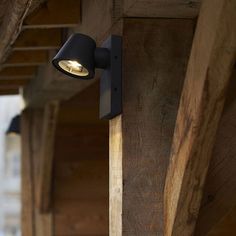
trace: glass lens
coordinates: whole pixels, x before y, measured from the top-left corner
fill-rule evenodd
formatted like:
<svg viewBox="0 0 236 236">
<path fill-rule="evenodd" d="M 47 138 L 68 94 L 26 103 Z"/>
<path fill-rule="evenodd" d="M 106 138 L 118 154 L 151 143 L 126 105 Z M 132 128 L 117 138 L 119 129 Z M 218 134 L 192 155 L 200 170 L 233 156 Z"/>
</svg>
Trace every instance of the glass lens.
<svg viewBox="0 0 236 236">
<path fill-rule="evenodd" d="M 68 60 L 63 60 L 59 61 L 59 66 L 65 71 L 71 74 L 79 76 L 87 76 L 89 73 L 87 69 L 81 65 L 78 61 Z"/>
</svg>

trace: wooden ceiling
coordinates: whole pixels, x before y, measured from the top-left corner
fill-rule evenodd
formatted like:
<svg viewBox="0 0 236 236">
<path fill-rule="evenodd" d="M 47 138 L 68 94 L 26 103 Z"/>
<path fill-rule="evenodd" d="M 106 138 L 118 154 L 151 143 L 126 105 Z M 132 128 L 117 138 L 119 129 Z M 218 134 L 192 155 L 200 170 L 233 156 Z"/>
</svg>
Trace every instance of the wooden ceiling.
<svg viewBox="0 0 236 236">
<path fill-rule="evenodd" d="M 68 29 L 76 26 L 80 21 L 80 1 L 76 0 L 50 0 L 44 1 L 40 0 L 26 1 L 14 0 L 14 7 L 9 7 L 9 1 L 3 0 L 0 3 L 1 8 L 0 13 L 0 39 L 6 34 L 5 40 L 0 47 L 0 95 L 12 94 L 16 94 L 19 92 L 19 88 L 28 84 L 30 80 L 36 76 L 38 67 L 48 62 L 50 51 L 59 49 L 64 41 L 65 37 L 65 33 Z M 15 20 L 9 17 L 10 10 L 15 17 Z M 9 28 L 7 24 L 8 17 L 9 19 Z M 9 30 L 10 28 L 11 36 Z"/>
</svg>

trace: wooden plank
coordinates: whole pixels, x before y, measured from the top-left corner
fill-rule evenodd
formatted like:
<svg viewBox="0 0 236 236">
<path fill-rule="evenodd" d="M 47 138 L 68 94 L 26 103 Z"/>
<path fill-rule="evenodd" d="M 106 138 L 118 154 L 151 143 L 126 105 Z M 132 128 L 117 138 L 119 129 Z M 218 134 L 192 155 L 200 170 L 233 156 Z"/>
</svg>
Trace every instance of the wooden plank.
<svg viewBox="0 0 236 236">
<path fill-rule="evenodd" d="M 14 75 L 16 76 L 0 76 L 0 81 L 4 81 L 8 80 L 6 81 L 17 80 L 29 80 L 33 78 L 33 76 L 22 76 L 18 75 L 20 76 Z"/>
<path fill-rule="evenodd" d="M 121 117 L 110 121 L 110 129 L 117 132 L 110 132 L 110 172 L 111 182 L 118 191 L 121 191 L 119 179 L 122 172 L 123 193 L 114 194 L 114 189 L 110 189 L 111 194 L 110 197 L 110 220 L 111 236 L 116 235 L 163 235 L 163 191 L 168 160 L 177 111 L 179 101 L 192 40 L 194 25 L 194 21 L 181 19 L 172 20 L 166 19 L 124 19 L 123 44 L 123 112 Z M 116 221 L 120 219 L 120 212 L 115 212 L 120 210 L 122 203 L 122 226 L 119 220 L 116 227 Z"/>
<path fill-rule="evenodd" d="M 53 216 L 51 212 L 44 214 L 40 213 L 38 209 L 36 209 L 35 216 L 35 236 L 53 236 Z"/>
<path fill-rule="evenodd" d="M 126 17 L 153 17 L 176 18 L 195 18 L 198 14 L 200 6 L 200 0 L 189 1 L 181 0 L 124 0 L 123 3 L 123 15 Z M 115 1 L 119 2 L 119 0 Z"/>
<path fill-rule="evenodd" d="M 89 0 L 83 2 L 81 10 L 82 14 L 82 19 L 81 24 L 78 25 L 74 30 L 74 31 L 83 33 L 89 35 L 96 40 L 97 43 L 100 44 L 108 37 L 111 31 L 110 31 L 115 19 L 114 18 L 115 7 L 112 1 L 108 0 Z M 94 16 L 96 16 L 96 20 L 94 20 Z"/>
<path fill-rule="evenodd" d="M 14 42 L 18 36 L 20 32 L 21 28 L 21 23 L 31 9 L 36 9 L 38 6 L 42 1 L 34 0 L 30 1 L 26 0 L 14 0 L 10 2 L 5 2 L 6 6 L 3 19 L 2 18 L 1 24 L 0 43 L 1 41 L 0 48 L 0 64 L 6 59 L 9 54 L 11 50 L 11 47 Z"/>
<path fill-rule="evenodd" d="M 32 77 L 36 74 L 37 68 L 36 66 L 24 66 L 22 67 L 11 68 L 9 67 L 3 68 L 0 72 L 0 77 L 14 77 L 12 76 L 17 77 L 21 76 L 28 77 Z"/>
<path fill-rule="evenodd" d="M 66 0 L 68 1 L 60 0 L 49 0 L 42 5 L 41 8 L 31 14 L 24 19 L 23 29 L 30 28 L 59 28 L 74 27 L 78 25 L 80 21 L 81 16 L 80 9 L 80 5 L 81 7 L 80 1 L 76 0 Z"/>
<path fill-rule="evenodd" d="M 54 147 L 54 141 L 57 119 L 57 115 L 59 107 L 59 103 L 56 101 L 52 101 L 45 107 L 43 124 L 42 135 L 42 143 L 40 153 L 40 166 L 39 164 L 40 169 L 38 187 L 38 200 L 37 198 L 38 203 L 38 207 L 42 213 L 48 212 L 50 210 L 51 204 L 51 192 L 52 170 L 53 163 Z"/>
<path fill-rule="evenodd" d="M 71 201 L 71 204 L 65 204 L 65 201 L 58 202 L 58 204 L 61 203 L 61 206 L 56 208 L 58 212 L 55 216 L 55 236 L 66 235 L 108 235 L 108 222 L 107 205 L 107 201 L 93 201 L 82 199 Z"/>
<path fill-rule="evenodd" d="M 45 50 L 37 50 L 35 51 L 31 50 L 29 51 L 17 51 L 13 52 L 5 62 L 3 65 L 3 67 L 10 67 L 21 66 L 40 65 L 45 64 L 48 60 L 48 52 Z"/>
<path fill-rule="evenodd" d="M 109 156 L 113 158 L 109 158 L 109 170 L 110 168 L 109 177 L 109 223 L 110 221 L 109 230 L 109 235 L 113 235 L 120 236 L 122 235 L 122 196 L 123 192 L 122 187 L 123 182 L 122 179 L 122 126 L 122 120 L 121 116 L 116 117 L 110 123 Z"/>
<path fill-rule="evenodd" d="M 206 235 L 209 236 L 234 236 L 236 231 L 236 206 L 234 206 L 234 207 L 218 224 Z"/>
<path fill-rule="evenodd" d="M 223 114 L 221 118 L 216 136 L 216 140 L 213 149 L 212 157 L 210 163 L 205 185 L 204 187 L 201 205 L 196 225 L 195 234 L 199 236 L 206 235 L 217 226 L 220 222 L 236 205 L 236 201 L 235 197 L 236 193 L 236 158 L 235 141 L 236 143 L 235 135 L 236 119 L 235 121 L 236 112 L 235 92 L 234 90 L 236 82 L 236 73 L 234 73 L 228 91 Z"/>
<path fill-rule="evenodd" d="M 33 203 L 34 205 L 33 192 L 33 175 L 32 170 L 31 147 L 31 119 L 29 111 L 24 111 L 21 116 L 21 127 L 22 147 L 21 170 L 21 186 L 22 192 L 21 190 L 22 198 L 22 210 L 21 217 L 22 215 L 21 223 L 21 227 L 22 235 L 25 236 L 34 236 L 34 208 Z"/>
<path fill-rule="evenodd" d="M 108 235 L 109 216 L 108 211 L 109 205 L 108 196 L 109 187 L 108 150 L 109 146 L 108 139 L 108 122 L 99 120 L 98 108 L 99 94 L 99 83 L 96 83 L 72 99 L 61 103 L 58 119 L 55 143 L 53 182 L 53 199 L 54 223 L 55 227 L 54 236 L 69 235 Z M 88 115 L 91 122 L 86 123 L 86 114 Z M 90 157 L 91 150 L 97 150 Z"/>
<path fill-rule="evenodd" d="M 0 95 L 12 95 L 19 94 L 19 89 L 17 88 L 18 89 L 14 88 L 7 89 L 9 88 L 3 89 L 0 88 Z"/>
<path fill-rule="evenodd" d="M 53 234 L 53 221 L 52 212 L 46 213 L 47 214 L 42 214 L 36 205 L 37 199 L 37 187 L 39 182 L 40 166 L 40 151 L 42 143 L 42 139 L 43 117 L 43 109 L 35 109 L 31 111 L 32 115 L 32 122 L 31 133 L 32 131 L 31 148 L 32 154 L 31 158 L 33 163 L 32 169 L 33 173 L 34 195 L 34 218 L 35 232 L 35 236 L 52 236 Z"/>
<path fill-rule="evenodd" d="M 24 85 L 18 85 L 20 84 L 16 85 L 18 84 L 7 84 L 3 85 L 0 85 L 0 89 L 3 90 L 20 90 L 18 89 Z"/>
<path fill-rule="evenodd" d="M 9 86 L 10 84 L 10 86 L 12 85 L 17 86 L 21 86 L 25 85 L 30 81 L 27 79 L 21 79 L 13 80 L 15 79 L 9 80 L 1 80 L 0 78 L 0 87 Z"/>
<path fill-rule="evenodd" d="M 60 48 L 61 44 L 61 30 L 59 29 L 25 29 L 27 30 L 23 30 L 17 39 L 13 46 L 13 50 L 43 50 L 56 49 Z"/>
<path fill-rule="evenodd" d="M 236 1 L 228 1 L 216 0 L 212 9 L 212 1 L 206 0 L 203 4 L 200 13 L 187 72 L 177 119 L 171 154 L 171 161 L 168 172 L 165 190 L 165 235 L 191 235 L 193 234 L 201 199 L 203 186 L 208 168 L 218 124 L 222 111 L 224 103 L 227 85 L 235 62 L 236 44 L 236 32 L 234 28 L 232 31 L 232 22 L 236 22 L 236 16 L 235 12 L 236 6 Z"/>
<path fill-rule="evenodd" d="M 92 235 L 107 236 L 106 230 L 107 230 L 108 226 L 103 222 L 108 220 L 107 219 L 102 217 L 104 214 L 104 210 L 99 213 L 101 214 L 94 213 L 93 216 L 86 216 L 89 215 L 85 210 L 83 215 L 82 216 L 78 216 L 74 215 L 75 216 L 65 215 L 60 215 L 58 214 L 54 219 L 58 222 L 55 229 L 55 235 L 59 236 L 62 235 L 74 235 L 83 236 Z M 87 205 L 82 206 L 88 209 L 89 209 L 90 204 L 88 202 L 88 205 Z M 93 210 L 96 208 L 94 207 L 91 209 Z M 68 225 L 72 225 L 69 228 Z M 82 232 L 78 234 L 76 232 Z M 105 233 L 99 233 L 101 232 L 105 232 Z"/>
</svg>

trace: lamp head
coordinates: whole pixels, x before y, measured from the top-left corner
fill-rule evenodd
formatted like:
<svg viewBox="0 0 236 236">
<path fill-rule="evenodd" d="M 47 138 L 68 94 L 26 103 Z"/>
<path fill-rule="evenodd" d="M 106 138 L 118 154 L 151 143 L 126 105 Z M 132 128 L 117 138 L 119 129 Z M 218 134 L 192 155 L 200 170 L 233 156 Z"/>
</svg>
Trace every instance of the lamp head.
<svg viewBox="0 0 236 236">
<path fill-rule="evenodd" d="M 88 36 L 78 33 L 71 36 L 57 54 L 54 58 L 52 62 L 55 67 L 62 72 L 67 75 L 80 79 L 92 79 L 95 74 L 95 67 L 100 68 L 105 68 L 109 66 L 110 57 L 109 56 L 109 50 L 105 48 L 96 48 L 96 44 L 94 40 Z"/>
<path fill-rule="evenodd" d="M 55 67 L 63 73 L 76 78 L 85 79 L 90 79 L 94 77 L 94 70 L 95 66 L 94 57 L 94 52 L 96 48 L 96 44 L 94 40 L 88 36 L 81 34 L 73 34 L 67 41 L 54 58 L 52 62 Z"/>
<path fill-rule="evenodd" d="M 7 135 L 12 134 L 20 134 L 20 115 L 15 115 L 17 116 L 13 117 L 8 128 L 6 132 Z"/>
<path fill-rule="evenodd" d="M 52 62 L 57 69 L 65 74 L 78 79 L 92 79 L 95 74 L 95 68 L 99 68 L 104 70 L 100 79 L 100 118 L 105 119 L 110 119 L 121 113 L 122 106 L 121 95 L 122 61 L 121 63 L 122 57 L 121 53 L 122 51 L 122 41 L 120 36 L 112 35 L 103 43 L 102 47 L 96 47 L 96 44 L 94 40 L 88 36 L 77 33 L 70 37 L 54 58 Z"/>
</svg>

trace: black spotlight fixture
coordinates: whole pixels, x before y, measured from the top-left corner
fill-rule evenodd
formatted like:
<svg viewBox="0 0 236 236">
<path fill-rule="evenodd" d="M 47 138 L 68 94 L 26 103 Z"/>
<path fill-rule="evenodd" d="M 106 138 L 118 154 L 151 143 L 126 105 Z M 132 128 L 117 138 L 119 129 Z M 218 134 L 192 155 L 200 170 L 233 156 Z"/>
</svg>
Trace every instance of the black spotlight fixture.
<svg viewBox="0 0 236 236">
<path fill-rule="evenodd" d="M 100 118 L 106 119 L 110 119 L 121 113 L 121 76 L 122 76 L 121 69 L 122 69 L 121 62 L 122 41 L 120 36 L 112 35 L 107 39 L 101 47 L 96 47 L 95 41 L 87 35 L 76 33 L 71 36 L 53 59 L 52 63 L 58 70 L 71 77 L 86 80 L 94 78 L 95 74 L 95 68 L 103 69 L 104 70 L 101 77 L 100 86 Z"/>
<path fill-rule="evenodd" d="M 7 130 L 6 133 L 8 135 L 13 133 L 14 134 L 20 134 L 20 115 L 15 115 L 17 116 L 13 117 Z"/>
</svg>

